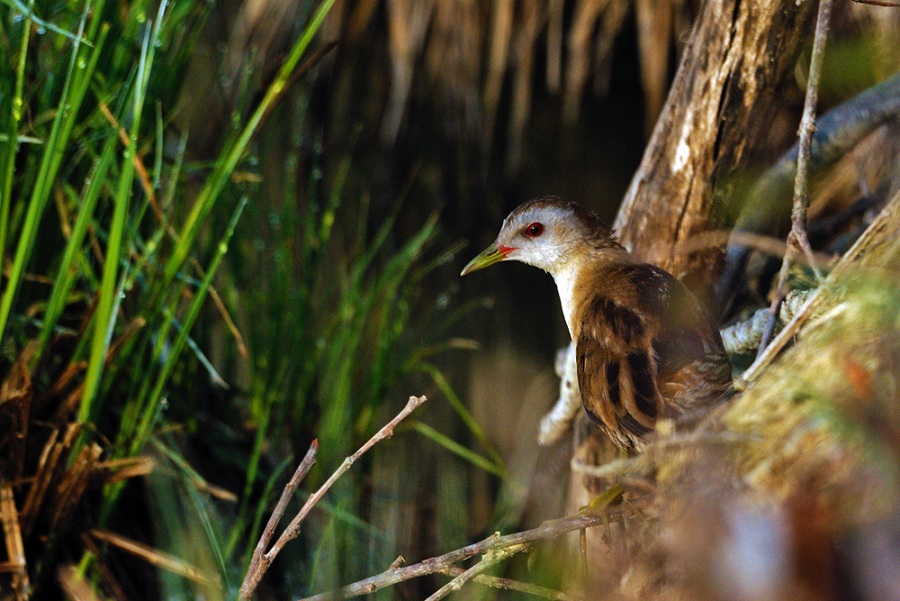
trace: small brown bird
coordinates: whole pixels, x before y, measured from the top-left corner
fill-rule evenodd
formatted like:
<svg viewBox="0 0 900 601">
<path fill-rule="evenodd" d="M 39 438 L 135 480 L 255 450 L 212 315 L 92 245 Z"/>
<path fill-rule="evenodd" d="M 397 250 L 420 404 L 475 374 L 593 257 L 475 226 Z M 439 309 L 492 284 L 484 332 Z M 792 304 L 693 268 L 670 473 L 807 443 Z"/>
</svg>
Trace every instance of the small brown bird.
<svg viewBox="0 0 900 601">
<path fill-rule="evenodd" d="M 559 197 L 542 197 L 518 206 L 504 221 L 496 241 L 464 267 L 461 276 L 507 259 L 523 262 L 549 272 L 556 282 L 566 322 L 576 348 L 577 372 L 584 410 L 623 452 L 630 453 L 642 450 L 644 436 L 653 430 L 658 418 L 677 418 L 710 407 L 727 398 L 732 390 L 731 367 L 717 329 L 695 296 L 671 274 L 655 266 L 638 261 L 618 243 L 612 233 L 593 213 Z"/>
</svg>

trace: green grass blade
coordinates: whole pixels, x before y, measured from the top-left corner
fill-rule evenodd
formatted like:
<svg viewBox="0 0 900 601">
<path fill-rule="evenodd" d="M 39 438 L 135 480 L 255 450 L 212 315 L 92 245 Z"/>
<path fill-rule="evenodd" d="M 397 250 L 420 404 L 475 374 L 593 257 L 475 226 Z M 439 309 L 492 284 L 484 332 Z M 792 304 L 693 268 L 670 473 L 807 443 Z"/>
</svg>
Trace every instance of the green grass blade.
<svg viewBox="0 0 900 601">
<path fill-rule="evenodd" d="M 85 237 L 94 215 L 94 210 L 108 176 L 115 154 L 117 140 L 113 131 L 104 146 L 102 153 L 95 165 L 83 195 L 75 223 L 65 249 L 61 263 L 51 291 L 38 340 L 38 349 L 32 362 L 34 366 L 40 358 L 58 321 L 64 310 L 79 273 L 79 263 L 84 260 L 83 251 Z"/>
<path fill-rule="evenodd" d="M 11 196 L 14 177 L 15 160 L 18 146 L 18 129 L 22 116 L 24 80 L 30 28 L 24 25 L 16 67 L 16 75 L 15 86 L 5 125 L 5 129 L 7 137 L 3 152 L 0 156 L 0 176 L 2 180 L 0 187 L 0 256 L 5 262 L 6 252 L 6 242 L 12 201 Z M 0 337 L 4 329 L 0 326 Z"/>
<path fill-rule="evenodd" d="M 94 401 L 105 363 L 105 356 L 112 336 L 116 318 L 114 308 L 118 302 L 117 285 L 119 266 L 125 260 L 123 249 L 127 217 L 130 209 L 135 170 L 134 162 L 149 70 L 152 66 L 152 53 L 150 49 L 150 36 L 149 31 L 144 37 L 133 96 L 132 109 L 132 125 L 129 144 L 124 150 L 120 176 L 114 202 L 114 213 L 108 236 L 106 253 L 94 321 L 94 331 L 78 418 L 85 423 L 94 420 L 96 408 Z"/>
<path fill-rule="evenodd" d="M 90 8 L 89 2 L 82 16 L 79 27 L 79 36 L 74 45 L 61 97 L 46 144 L 32 194 L 27 206 L 25 218 L 12 264 L 9 277 L 0 300 L 0 337 L 5 331 L 13 304 L 32 253 L 38 230 L 57 173 L 69 140 L 76 116 L 83 100 L 90 74 L 85 73 L 86 69 L 77 67 L 82 48 L 80 42 Z"/>
<path fill-rule="evenodd" d="M 225 590 L 229 589 L 228 569 L 224 552 L 215 527 L 209 514 L 209 510 L 206 503 L 204 503 L 196 483 L 206 484 L 205 479 L 190 465 L 186 459 L 173 448 L 160 440 L 154 439 L 154 447 L 163 454 L 176 466 L 185 482 L 185 487 L 188 491 L 195 517 L 200 523 L 220 572 Z"/>
<path fill-rule="evenodd" d="M 423 422 L 417 420 L 412 423 L 413 429 L 442 447 L 479 468 L 502 479 L 506 479 L 507 473 L 503 467 L 478 454 L 462 445 Z"/>
<path fill-rule="evenodd" d="M 136 429 L 130 445 L 130 453 L 137 453 L 147 439 L 150 431 L 156 421 L 163 391 L 176 365 L 183 349 L 187 343 L 189 333 L 199 315 L 209 291 L 213 278 L 216 273 L 221 262 L 228 251 L 228 245 L 243 211 L 247 204 L 247 198 L 242 198 L 234 212 L 223 236 L 216 248 L 215 256 L 206 271 L 206 275 L 200 287 L 196 292 L 182 326 L 173 342 L 166 361 L 163 366 L 161 371 L 156 377 L 154 387 L 145 406 L 142 418 Z"/>
<path fill-rule="evenodd" d="M 76 43 L 82 43 L 90 47 L 91 43 L 82 36 L 83 30 L 79 29 L 77 34 L 73 33 L 61 28 L 50 22 L 40 18 L 34 13 L 33 8 L 34 2 L 29 2 L 28 6 L 19 0 L 0 0 L 4 4 L 21 13 L 30 21 L 39 27 L 38 28 L 54 32 L 64 36 L 72 40 Z"/>
<path fill-rule="evenodd" d="M 198 195 L 181 230 L 178 242 L 165 266 L 162 288 L 166 289 L 182 266 L 194 245 L 195 240 L 201 226 L 217 201 L 224 186 L 243 156 L 251 140 L 263 118 L 274 105 L 289 81 L 299 61 L 336 0 L 324 0 L 315 13 L 312 19 L 294 45 L 282 66 L 246 125 L 236 137 L 221 160 L 217 162 L 205 185 Z"/>
<path fill-rule="evenodd" d="M 435 366 L 426 362 L 418 362 L 413 368 L 430 375 L 435 385 L 439 388 L 465 425 L 489 455 L 494 463 L 506 471 L 505 463 L 475 419 L 467 409 L 441 371 Z"/>
</svg>

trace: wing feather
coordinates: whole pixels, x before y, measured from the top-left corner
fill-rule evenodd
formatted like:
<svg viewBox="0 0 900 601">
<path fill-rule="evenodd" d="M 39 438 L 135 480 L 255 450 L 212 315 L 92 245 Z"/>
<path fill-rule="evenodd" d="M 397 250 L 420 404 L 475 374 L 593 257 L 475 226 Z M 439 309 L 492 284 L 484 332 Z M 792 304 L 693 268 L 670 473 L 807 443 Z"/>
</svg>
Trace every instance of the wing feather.
<svg viewBox="0 0 900 601">
<path fill-rule="evenodd" d="M 662 412 L 663 400 L 659 390 L 656 375 L 656 362 L 650 351 L 648 332 L 641 315 L 607 297 L 594 298 L 582 314 L 584 318 L 576 346 L 578 362 L 578 376 L 584 408 L 591 417 L 612 433 L 623 430 L 634 437 L 642 436 L 653 429 L 657 418 Z"/>
<path fill-rule="evenodd" d="M 657 420 L 664 417 L 677 417 L 693 410 L 710 406 L 727 397 L 731 387 L 731 369 L 717 330 L 697 299 L 684 285 L 665 271 L 647 264 L 629 264 L 613 267 L 611 271 L 595 276 L 594 281 L 624 281 L 629 284 L 586 299 L 577 311 L 576 348 L 578 379 L 585 411 L 607 432 L 620 448 L 627 450 L 641 447 L 640 438 L 654 429 Z"/>
</svg>

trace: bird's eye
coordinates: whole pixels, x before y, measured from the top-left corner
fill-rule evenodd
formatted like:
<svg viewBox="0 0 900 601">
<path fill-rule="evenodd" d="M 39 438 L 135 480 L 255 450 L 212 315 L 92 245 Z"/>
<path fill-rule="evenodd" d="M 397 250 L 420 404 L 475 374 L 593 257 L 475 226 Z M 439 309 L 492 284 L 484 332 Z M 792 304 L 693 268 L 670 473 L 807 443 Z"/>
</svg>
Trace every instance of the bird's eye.
<svg viewBox="0 0 900 601">
<path fill-rule="evenodd" d="M 538 222 L 533 222 L 524 229 L 523 234 L 527 237 L 535 238 L 540 236 L 544 232 L 544 227 L 542 223 Z"/>
</svg>

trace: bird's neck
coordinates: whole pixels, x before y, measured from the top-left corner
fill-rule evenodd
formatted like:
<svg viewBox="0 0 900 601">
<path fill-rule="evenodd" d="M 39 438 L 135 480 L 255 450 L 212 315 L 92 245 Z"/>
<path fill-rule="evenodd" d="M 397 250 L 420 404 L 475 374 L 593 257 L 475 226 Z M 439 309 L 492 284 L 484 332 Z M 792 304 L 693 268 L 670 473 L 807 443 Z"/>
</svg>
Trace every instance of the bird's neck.
<svg viewBox="0 0 900 601">
<path fill-rule="evenodd" d="M 563 313 L 570 336 L 574 341 L 573 317 L 575 306 L 575 299 L 574 295 L 579 273 L 577 267 L 573 265 L 568 265 L 554 274 L 554 280 L 557 286 Z"/>
<path fill-rule="evenodd" d="M 570 335 L 574 341 L 577 334 L 574 327 L 574 320 L 580 296 L 585 292 L 584 288 L 585 282 L 593 280 L 592 276 L 607 266 L 634 261 L 629 253 L 620 247 L 598 249 L 594 248 L 586 249 L 581 252 L 573 253 L 565 260 L 559 262 L 551 273 L 557 286 L 564 316 Z"/>
</svg>

